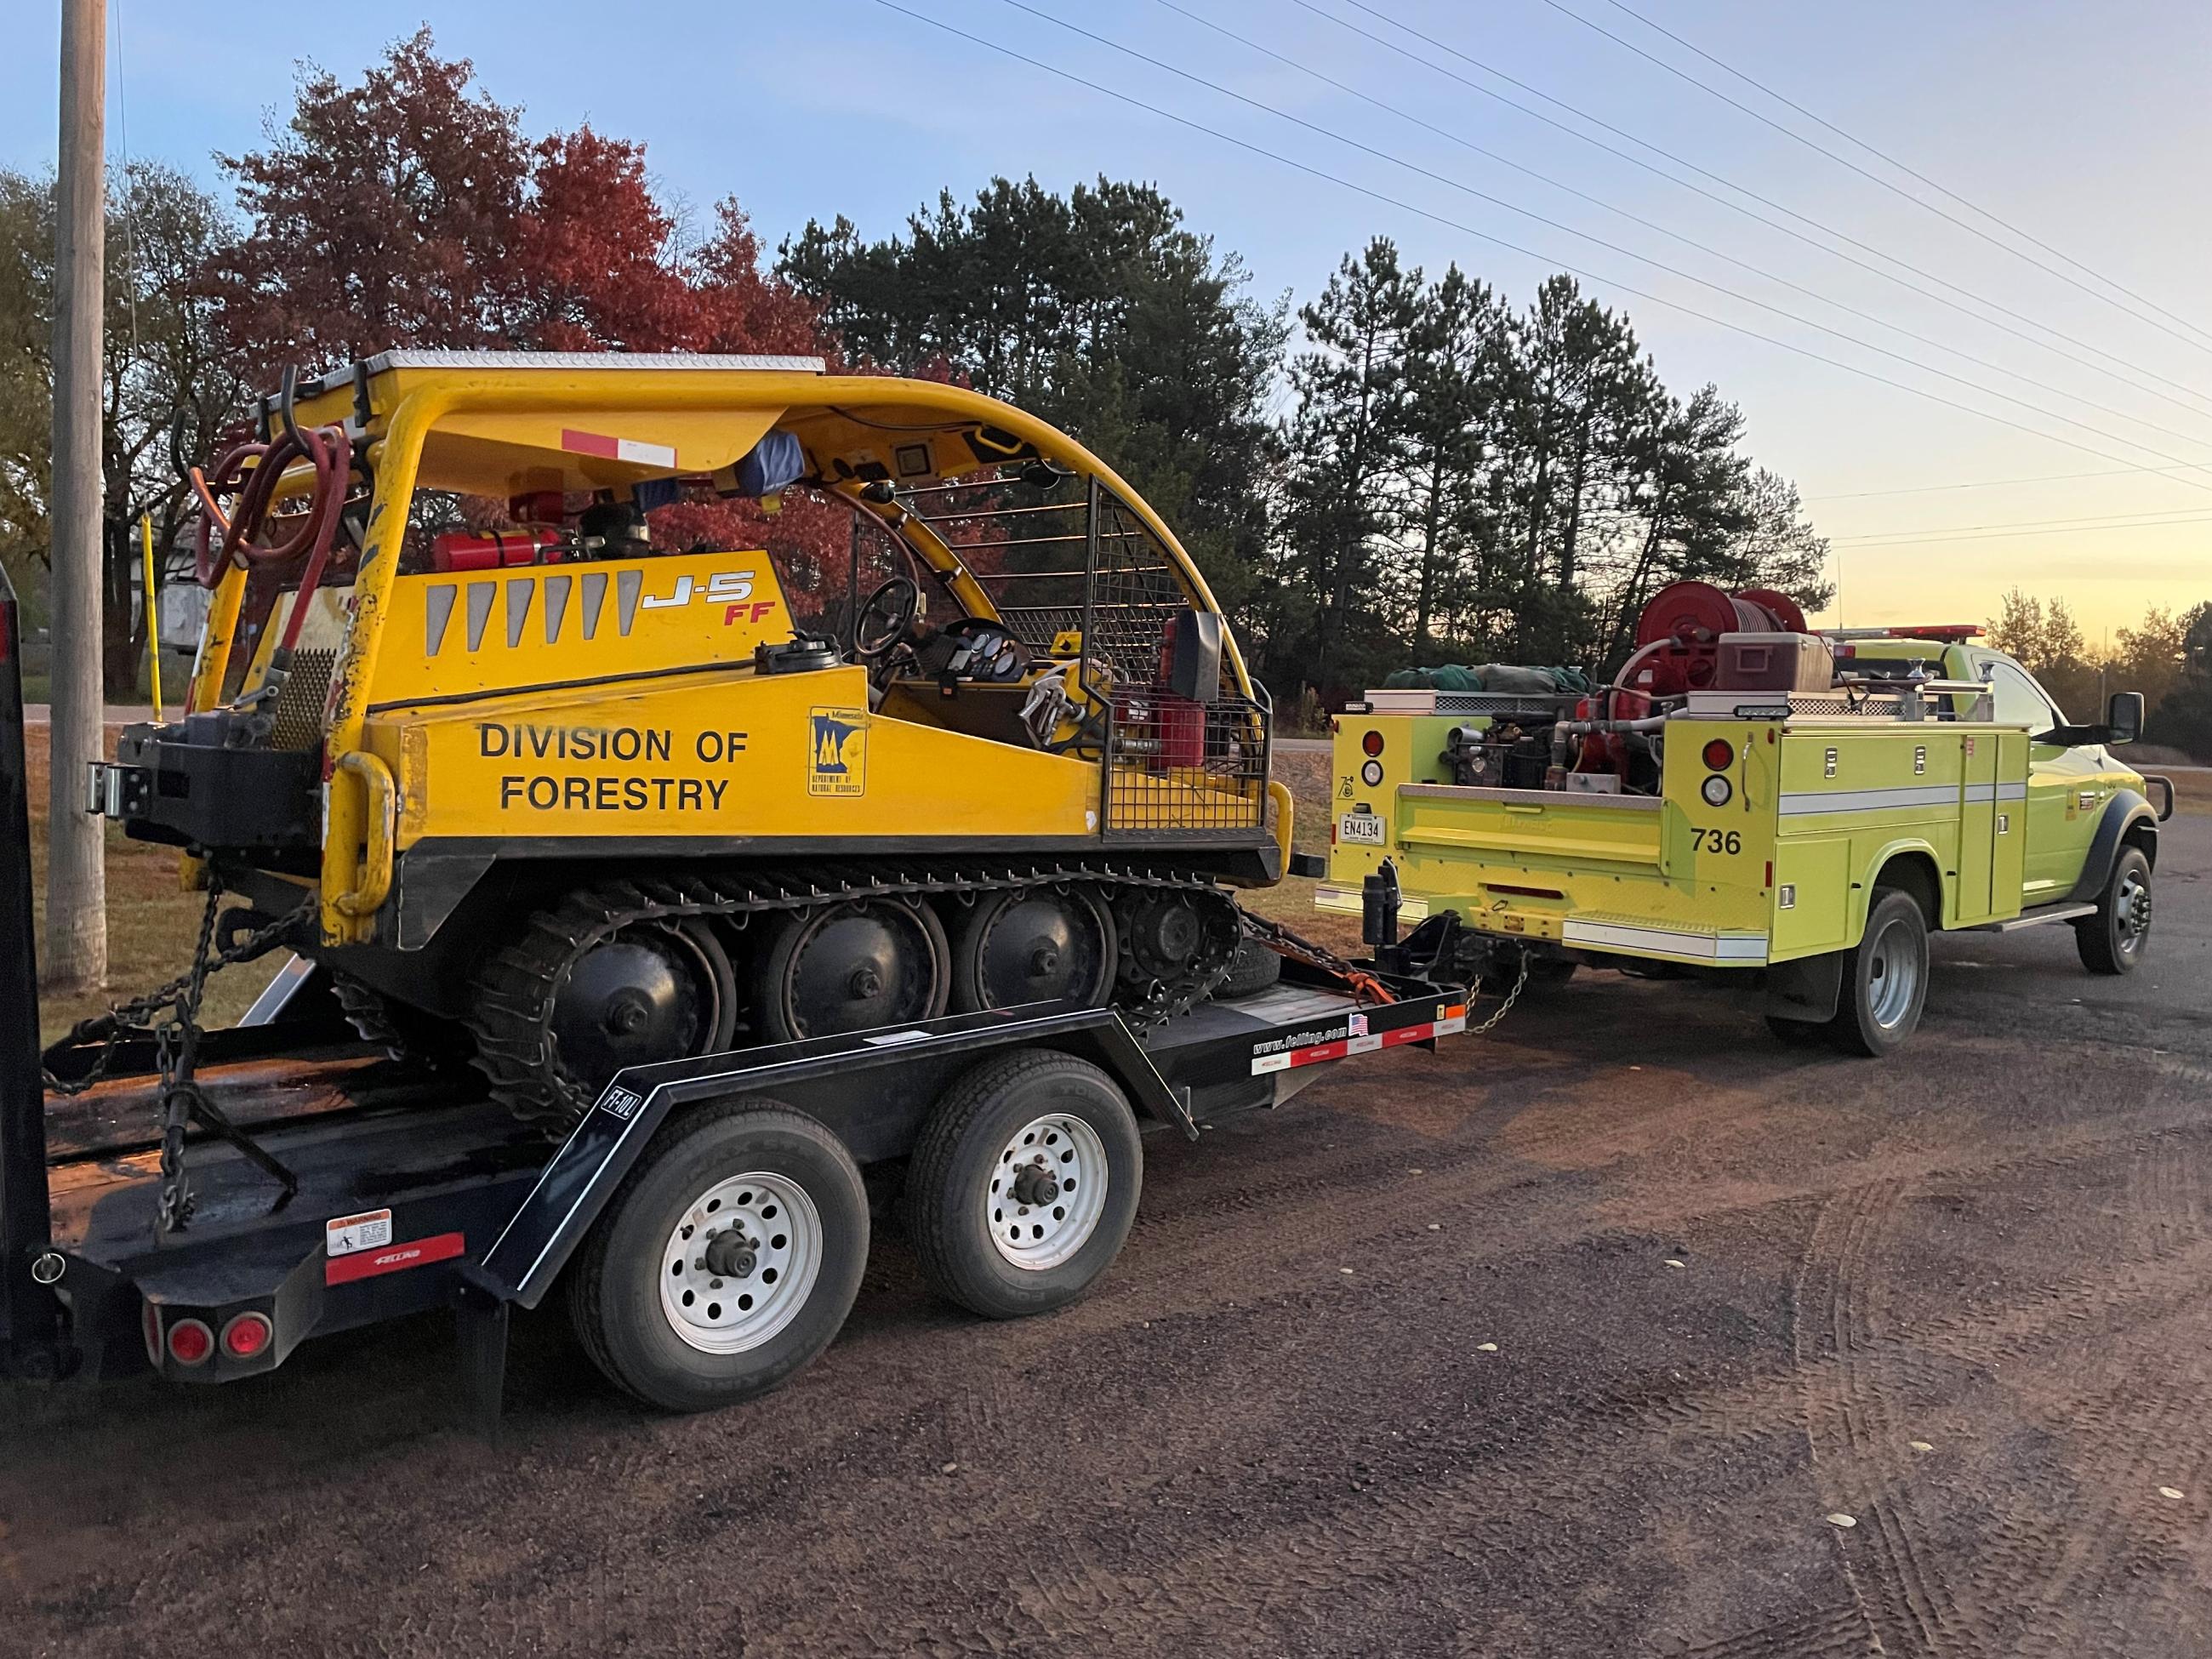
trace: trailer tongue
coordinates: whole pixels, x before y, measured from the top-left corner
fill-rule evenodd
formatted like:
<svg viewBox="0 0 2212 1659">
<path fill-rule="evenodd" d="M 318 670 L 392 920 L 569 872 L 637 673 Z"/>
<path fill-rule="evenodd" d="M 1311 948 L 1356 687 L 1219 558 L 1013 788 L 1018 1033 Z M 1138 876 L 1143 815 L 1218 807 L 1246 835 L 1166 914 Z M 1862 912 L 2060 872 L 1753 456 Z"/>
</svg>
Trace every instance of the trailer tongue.
<svg viewBox="0 0 2212 1659">
<path fill-rule="evenodd" d="M 107 1076 L 49 1103 L 32 1015 L 0 1028 L 0 1355 L 15 1379 L 102 1381 L 152 1369 L 173 1381 L 223 1382 L 272 1370 L 306 1339 L 430 1310 L 453 1309 L 460 1331 L 459 1402 L 480 1422 L 498 1412 L 510 1309 L 534 1307 L 565 1280 L 586 1348 L 615 1381 L 652 1404 L 684 1410 L 737 1401 L 783 1381 L 834 1337 L 856 1291 L 871 1218 L 860 1170 L 902 1171 L 910 1224 L 927 1276 L 953 1300 L 994 1317 L 1048 1310 L 1079 1296 L 1111 1262 L 1127 1233 L 1142 1179 L 1138 1122 L 1197 1137 L 1199 1120 L 1282 1103 L 1338 1058 L 1435 1041 L 1466 1027 L 1465 993 L 1414 975 L 1336 972 L 1290 957 L 1275 987 L 1138 1030 L 1116 1009 L 1032 1004 L 664 1062 L 620 1072 L 557 1147 L 518 1121 L 477 1080 L 392 1060 L 354 1037 L 320 969 L 280 973 L 251 1024 L 200 1036 L 193 1082 L 212 1108 L 165 1182 L 158 1046 L 132 1039 L 105 1054 Z M 0 605 L 0 1000 L 35 1011 L 27 816 L 14 598 Z"/>
</svg>

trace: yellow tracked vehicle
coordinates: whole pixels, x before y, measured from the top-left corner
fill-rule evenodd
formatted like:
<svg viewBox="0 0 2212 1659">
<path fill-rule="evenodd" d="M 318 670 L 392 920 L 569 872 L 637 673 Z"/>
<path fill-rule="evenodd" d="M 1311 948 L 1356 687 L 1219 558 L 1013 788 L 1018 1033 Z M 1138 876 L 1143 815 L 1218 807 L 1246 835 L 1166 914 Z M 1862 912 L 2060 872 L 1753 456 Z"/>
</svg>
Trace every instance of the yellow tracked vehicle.
<svg viewBox="0 0 2212 1659">
<path fill-rule="evenodd" d="M 1225 973 L 1239 941 L 1231 887 L 1277 880 L 1289 847 L 1290 798 L 1268 779 L 1269 712 L 1205 582 L 1161 519 L 1081 445 L 1004 403 L 941 383 L 826 374 L 814 359 L 392 351 L 262 399 L 258 436 L 196 477 L 204 505 L 200 579 L 214 590 L 184 718 L 126 731 L 115 763 L 94 769 L 93 802 L 137 836 L 185 847 L 191 876 L 246 899 L 224 937 L 300 909 L 297 947 L 330 968 L 364 1031 L 422 1052 L 471 1057 L 518 1113 L 563 1125 L 623 1066 L 1053 999 L 1161 1015 L 1189 1005 Z M 808 626 L 793 607 L 824 587 L 817 568 L 799 588 L 748 538 L 697 530 L 718 503 L 803 491 L 850 510 L 849 592 Z M 889 574 L 860 593 L 863 564 Z"/>
</svg>

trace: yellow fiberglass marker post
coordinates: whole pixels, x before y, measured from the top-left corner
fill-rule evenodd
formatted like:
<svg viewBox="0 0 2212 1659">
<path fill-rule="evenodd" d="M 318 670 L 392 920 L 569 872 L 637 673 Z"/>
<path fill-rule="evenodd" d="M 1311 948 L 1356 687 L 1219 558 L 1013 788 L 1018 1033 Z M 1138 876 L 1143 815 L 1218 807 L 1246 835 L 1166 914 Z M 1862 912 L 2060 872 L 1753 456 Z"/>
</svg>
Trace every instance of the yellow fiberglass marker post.
<svg viewBox="0 0 2212 1659">
<path fill-rule="evenodd" d="M 155 722 L 161 723 L 164 718 L 159 657 L 160 647 L 154 538 L 149 515 L 142 513 L 140 528 L 143 562 L 143 592 L 149 640 L 152 698 Z"/>
</svg>

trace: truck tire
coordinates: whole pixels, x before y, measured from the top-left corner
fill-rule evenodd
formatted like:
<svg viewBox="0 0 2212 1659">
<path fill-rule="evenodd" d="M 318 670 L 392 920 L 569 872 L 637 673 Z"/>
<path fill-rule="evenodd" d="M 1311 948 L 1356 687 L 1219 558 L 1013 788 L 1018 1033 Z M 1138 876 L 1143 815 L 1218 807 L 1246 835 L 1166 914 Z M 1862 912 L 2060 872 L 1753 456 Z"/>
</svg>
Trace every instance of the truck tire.
<svg viewBox="0 0 2212 1659">
<path fill-rule="evenodd" d="M 742 1401 L 778 1386 L 827 1346 L 842 1325 L 860 1288 L 869 1244 L 869 1209 L 859 1170 L 845 1146 L 820 1122 L 771 1102 L 750 1101 L 705 1108 L 665 1125 L 615 1194 L 569 1271 L 571 1316 L 587 1354 L 611 1381 L 641 1400 L 671 1412 L 696 1412 Z"/>
<path fill-rule="evenodd" d="M 2130 974 L 2138 967 L 2147 947 L 2152 917 L 2152 871 L 2148 858 L 2137 846 L 2123 846 L 2094 915 L 2074 923 L 2080 958 L 2092 974 L 2115 975 Z"/>
<path fill-rule="evenodd" d="M 1033 1049 L 994 1055 L 957 1079 L 931 1113 L 908 1168 L 908 1220 L 924 1277 L 947 1299 L 987 1318 L 1011 1318 L 1047 1311 L 1073 1301 L 1088 1290 L 1117 1255 L 1133 1222 L 1141 1187 L 1142 1152 L 1133 1114 L 1117 1085 L 1098 1067 L 1070 1054 Z"/>
<path fill-rule="evenodd" d="M 1211 994 L 1215 1000 L 1225 1000 L 1247 996 L 1277 984 L 1281 978 L 1283 957 L 1257 939 L 1248 938 L 1241 940 L 1226 978 Z"/>
<path fill-rule="evenodd" d="M 1844 1052 L 1879 1058 L 1894 1052 L 1911 1036 L 1920 1020 L 1929 975 L 1928 927 L 1918 902 L 1911 894 L 1892 888 L 1876 887 L 1860 942 L 1845 953 L 1838 1010 L 1829 1029 Z"/>
</svg>

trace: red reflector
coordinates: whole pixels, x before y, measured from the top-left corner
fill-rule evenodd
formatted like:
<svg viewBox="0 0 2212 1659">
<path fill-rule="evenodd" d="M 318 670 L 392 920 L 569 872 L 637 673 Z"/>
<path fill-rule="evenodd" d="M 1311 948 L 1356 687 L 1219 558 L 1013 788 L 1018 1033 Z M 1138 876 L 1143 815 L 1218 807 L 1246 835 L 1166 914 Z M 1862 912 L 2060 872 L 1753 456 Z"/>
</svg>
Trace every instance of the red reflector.
<svg viewBox="0 0 2212 1659">
<path fill-rule="evenodd" d="M 222 1345 L 226 1352 L 237 1358 L 252 1358 L 268 1347 L 273 1334 L 270 1321 L 257 1311 L 238 1314 L 224 1326 L 222 1334 Z"/>
<path fill-rule="evenodd" d="M 1370 757 L 1378 757 L 1383 750 L 1385 745 L 1382 735 L 1379 731 L 1370 730 L 1363 737 L 1362 746 L 1364 752 Z"/>
<path fill-rule="evenodd" d="M 1705 744 L 1703 750 L 1703 758 L 1708 768 L 1717 771 L 1724 770 L 1733 764 L 1735 754 L 1732 745 L 1724 738 L 1714 738 Z"/>
<path fill-rule="evenodd" d="M 168 1327 L 167 1340 L 170 1358 L 180 1365 L 194 1366 L 205 1362 L 212 1354 L 215 1346 L 214 1334 L 204 1322 L 197 1319 L 184 1319 Z"/>
</svg>

